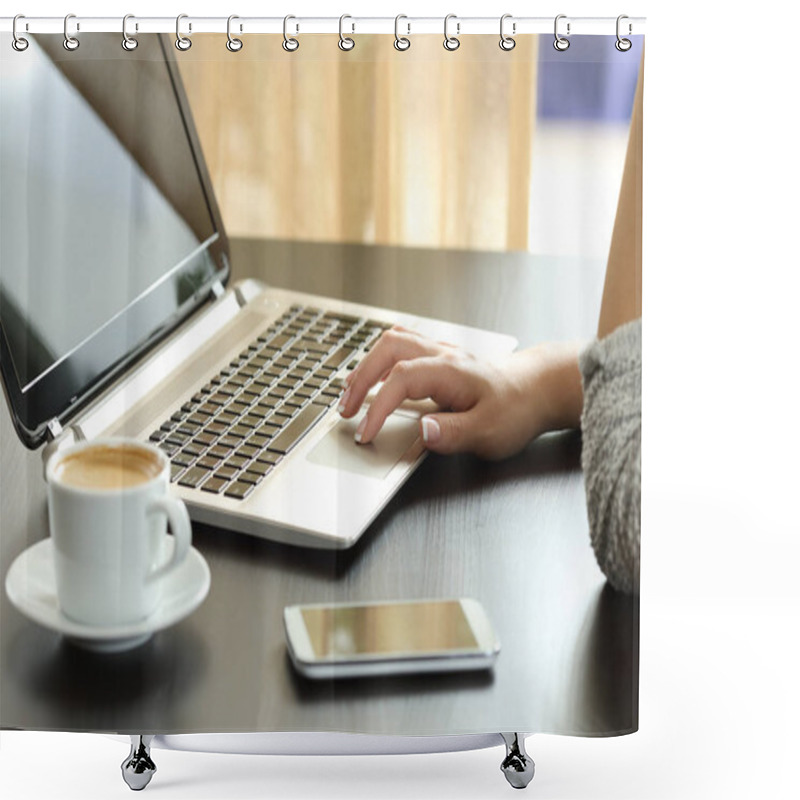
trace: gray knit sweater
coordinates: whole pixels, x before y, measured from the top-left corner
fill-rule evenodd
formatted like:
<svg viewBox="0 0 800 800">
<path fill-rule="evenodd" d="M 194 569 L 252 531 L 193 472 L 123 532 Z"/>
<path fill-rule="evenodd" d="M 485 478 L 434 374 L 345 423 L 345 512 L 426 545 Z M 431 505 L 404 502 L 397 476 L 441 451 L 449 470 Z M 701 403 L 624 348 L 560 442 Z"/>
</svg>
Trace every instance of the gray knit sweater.
<svg viewBox="0 0 800 800">
<path fill-rule="evenodd" d="M 598 564 L 613 587 L 626 592 L 638 592 L 640 552 L 641 467 L 641 318 L 621 326 L 604 339 L 593 342 L 581 355 L 579 361 L 584 391 L 584 405 L 581 422 L 583 435 L 582 465 L 584 473 L 591 541 Z"/>
</svg>

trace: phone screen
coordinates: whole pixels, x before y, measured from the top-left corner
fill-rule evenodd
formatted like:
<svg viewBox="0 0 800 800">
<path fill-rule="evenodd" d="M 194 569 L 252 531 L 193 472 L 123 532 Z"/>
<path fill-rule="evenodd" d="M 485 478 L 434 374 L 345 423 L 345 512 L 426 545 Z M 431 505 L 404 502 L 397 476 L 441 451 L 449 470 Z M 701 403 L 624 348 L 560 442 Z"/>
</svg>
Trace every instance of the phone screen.
<svg viewBox="0 0 800 800">
<path fill-rule="evenodd" d="M 316 658 L 352 656 L 362 654 L 413 654 L 454 650 L 467 650 L 477 648 L 478 642 L 458 600 L 432 603 L 408 603 L 353 607 L 303 608 L 302 615 Z"/>
</svg>

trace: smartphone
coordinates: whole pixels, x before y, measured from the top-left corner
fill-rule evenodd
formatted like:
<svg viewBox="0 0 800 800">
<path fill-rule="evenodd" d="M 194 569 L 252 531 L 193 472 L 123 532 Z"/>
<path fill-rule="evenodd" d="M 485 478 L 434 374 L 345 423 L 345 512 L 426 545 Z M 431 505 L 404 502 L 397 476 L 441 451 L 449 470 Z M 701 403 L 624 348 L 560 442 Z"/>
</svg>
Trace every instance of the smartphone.
<svg viewBox="0 0 800 800">
<path fill-rule="evenodd" d="M 475 599 L 461 599 L 381 602 L 366 604 L 323 604 L 290 606 L 284 609 L 284 622 L 289 654 L 296 669 L 307 678 L 320 679 L 488 669 L 492 667 L 501 648 L 484 608 Z"/>
</svg>

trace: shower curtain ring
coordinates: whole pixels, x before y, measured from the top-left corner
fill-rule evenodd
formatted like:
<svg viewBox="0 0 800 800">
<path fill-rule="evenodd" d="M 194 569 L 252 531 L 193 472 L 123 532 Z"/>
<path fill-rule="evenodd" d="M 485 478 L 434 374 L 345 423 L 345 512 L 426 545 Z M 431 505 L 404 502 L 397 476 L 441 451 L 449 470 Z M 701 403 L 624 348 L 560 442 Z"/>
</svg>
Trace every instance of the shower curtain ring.
<svg viewBox="0 0 800 800">
<path fill-rule="evenodd" d="M 226 47 L 231 52 L 238 52 L 243 48 L 243 44 L 242 40 L 232 36 L 231 29 L 231 21 L 240 18 L 236 15 L 232 15 L 228 17 L 227 26 L 227 38 Z"/>
<path fill-rule="evenodd" d="M 182 35 L 180 31 L 180 24 L 182 19 L 188 18 L 188 14 L 179 14 L 176 19 L 176 40 L 175 45 L 178 50 L 183 51 L 187 51 L 192 45 L 191 39 Z M 189 31 L 191 34 L 191 23 L 189 23 Z"/>
<path fill-rule="evenodd" d="M 343 34 L 343 23 L 346 18 L 352 20 L 351 15 L 345 14 L 340 17 L 339 24 L 339 40 L 338 45 L 341 50 L 345 51 L 349 51 L 353 49 L 355 45 L 355 41 L 350 37 L 345 37 Z M 352 33 L 355 29 L 354 23 L 351 23 L 352 27 Z"/>
<path fill-rule="evenodd" d="M 133 51 L 138 47 L 139 41 L 134 37 L 130 36 L 127 32 L 127 20 L 136 18 L 131 14 L 127 14 L 123 17 L 122 26 L 122 41 L 121 46 L 127 51 Z"/>
<path fill-rule="evenodd" d="M 513 50 L 516 43 L 512 36 L 509 36 L 504 33 L 504 24 L 506 19 L 512 19 L 512 14 L 503 14 L 500 20 L 500 39 L 499 46 L 502 50 L 507 51 Z M 515 23 L 512 22 L 512 33 L 516 33 L 516 28 Z"/>
<path fill-rule="evenodd" d="M 76 14 L 66 14 L 64 21 L 64 36 L 63 47 L 69 51 L 74 51 L 79 47 L 80 43 L 77 38 L 69 35 L 68 28 L 69 20 L 76 18 Z M 76 30 L 79 30 L 79 24 L 76 23 Z"/>
<path fill-rule="evenodd" d="M 288 21 L 296 19 L 296 17 L 292 15 L 288 15 L 284 17 L 283 28 L 283 36 L 284 40 L 282 44 L 284 50 L 288 52 L 295 52 L 299 47 L 299 40 L 288 35 Z"/>
<path fill-rule="evenodd" d="M 14 16 L 12 26 L 12 46 L 15 51 L 22 52 L 28 48 L 30 42 L 25 38 L 19 36 L 17 32 L 17 23 L 19 19 L 25 19 L 24 15 L 19 14 Z"/>
<path fill-rule="evenodd" d="M 554 33 L 555 37 L 554 44 L 554 48 L 559 51 L 562 52 L 568 49 L 570 45 L 570 43 L 568 39 L 560 35 L 558 29 L 559 19 L 567 19 L 567 15 L 560 14 L 555 17 L 554 28 Z M 568 21 L 566 25 L 566 35 L 570 36 L 570 22 Z"/>
<path fill-rule="evenodd" d="M 615 44 L 616 49 L 621 52 L 626 52 L 631 49 L 632 43 L 628 38 L 621 38 L 620 31 L 620 24 L 623 19 L 629 19 L 627 15 L 621 15 L 617 17 L 616 28 L 616 36 L 617 40 Z M 631 35 L 632 31 L 632 26 L 630 22 L 628 24 L 628 35 Z"/>
<path fill-rule="evenodd" d="M 448 36 L 448 24 L 450 19 L 457 19 L 456 14 L 449 14 L 445 17 L 444 24 L 444 40 L 443 44 L 444 48 L 451 52 L 457 50 L 461 44 L 457 37 L 460 32 L 460 23 L 456 21 L 456 36 Z"/>
<path fill-rule="evenodd" d="M 399 51 L 405 51 L 409 49 L 411 45 L 410 39 L 408 38 L 399 36 L 399 23 L 400 19 L 408 19 L 406 15 L 402 14 L 395 17 L 395 26 L 394 30 L 395 36 L 394 47 Z M 407 22 L 408 34 L 410 34 L 410 23 Z"/>
</svg>

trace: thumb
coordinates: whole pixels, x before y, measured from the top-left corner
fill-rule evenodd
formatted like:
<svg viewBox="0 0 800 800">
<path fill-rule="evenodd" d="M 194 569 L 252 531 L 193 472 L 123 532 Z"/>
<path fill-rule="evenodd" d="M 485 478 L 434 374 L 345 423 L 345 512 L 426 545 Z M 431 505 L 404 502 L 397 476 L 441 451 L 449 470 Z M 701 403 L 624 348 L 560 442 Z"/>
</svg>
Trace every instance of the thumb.
<svg viewBox="0 0 800 800">
<path fill-rule="evenodd" d="M 444 454 L 462 452 L 470 449 L 474 436 L 474 427 L 475 421 L 470 411 L 460 413 L 446 413 L 425 415 L 421 420 L 421 437 L 426 448 L 433 452 Z"/>
</svg>

